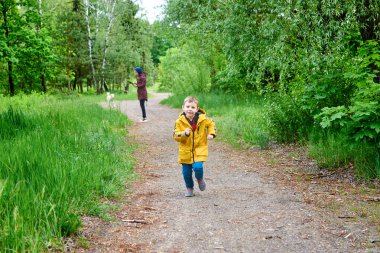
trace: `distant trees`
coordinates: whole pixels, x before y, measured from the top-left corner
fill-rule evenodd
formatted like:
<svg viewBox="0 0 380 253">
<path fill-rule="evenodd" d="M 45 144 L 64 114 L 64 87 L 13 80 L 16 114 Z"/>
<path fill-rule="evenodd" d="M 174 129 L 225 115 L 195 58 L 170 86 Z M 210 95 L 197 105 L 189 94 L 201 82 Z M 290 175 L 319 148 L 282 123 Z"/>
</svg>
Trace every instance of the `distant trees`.
<svg viewBox="0 0 380 253">
<path fill-rule="evenodd" d="M 314 74 L 321 75 L 325 70 L 340 69 L 343 65 L 342 59 L 346 58 L 351 59 L 355 53 L 360 40 L 363 41 L 380 38 L 379 16 L 375 10 L 379 10 L 380 0 L 367 0 L 364 6 L 362 1 L 354 0 L 342 2 L 337 0 L 315 1 L 292 1 L 276 1 L 272 0 L 258 1 L 235 0 L 231 1 L 189 1 L 169 0 L 166 11 L 166 24 L 171 27 L 180 31 L 179 36 L 185 44 L 187 40 L 196 40 L 201 42 L 200 50 L 204 51 L 205 60 L 211 67 L 216 64 L 212 59 L 216 53 L 221 53 L 228 60 L 222 70 L 217 72 L 213 84 L 214 88 L 220 88 L 226 91 L 243 88 L 242 92 L 249 91 L 269 92 L 274 91 L 290 91 L 294 85 L 296 90 L 300 82 L 307 83 Z M 224 86 L 227 80 L 232 81 L 233 85 Z"/>
<path fill-rule="evenodd" d="M 85 84 L 89 87 L 95 87 L 99 93 L 109 88 L 106 83 L 119 86 L 128 78 L 134 65 L 142 65 L 148 72 L 153 69 L 150 52 L 152 42 L 149 24 L 145 21 L 136 17 L 138 7 L 133 1 L 77 0 L 69 1 L 57 0 L 37 0 L 17 2 L 13 0 L 0 1 L 1 14 L 0 25 L 0 93 L 13 95 L 18 92 L 45 91 L 52 89 L 66 91 L 77 90 L 82 93 Z"/>
<path fill-rule="evenodd" d="M 264 94 L 286 94 L 299 102 L 308 117 L 314 117 L 325 108 L 340 106 L 348 108 L 357 102 L 358 94 L 366 94 L 373 99 L 379 99 L 378 88 L 380 77 L 378 55 L 380 48 L 380 14 L 380 0 L 371 0 L 361 1 L 357 0 L 343 1 L 334 0 L 314 1 L 279 1 L 275 0 L 253 1 L 240 0 L 224 1 L 213 0 L 209 1 L 191 1 L 169 0 L 167 6 L 165 24 L 178 35 L 177 46 L 180 54 L 184 55 L 196 52 L 198 61 L 191 64 L 184 59 L 179 61 L 176 68 L 180 72 L 182 64 L 188 68 L 196 68 L 207 69 L 211 84 L 206 84 L 210 89 L 236 93 L 257 92 Z M 161 60 L 169 64 L 169 57 L 178 57 L 172 53 Z M 172 85 L 168 79 L 164 79 L 163 87 Z M 379 134 L 380 126 L 375 124 L 374 131 Z M 332 115 L 324 109 L 324 118 Z M 374 123 L 379 119 L 375 117 L 369 120 Z M 376 112 L 380 111 L 380 106 L 377 102 Z M 183 85 L 177 80 L 174 85 Z M 181 71 L 178 75 L 187 75 Z M 368 85 L 360 85 L 364 81 Z M 163 64 L 160 69 L 166 69 Z"/>
<path fill-rule="evenodd" d="M 19 83 L 22 88 L 27 89 L 31 87 L 35 81 L 38 81 L 41 76 L 41 71 L 38 63 L 43 57 L 39 49 L 46 45 L 46 38 L 43 33 L 36 29 L 40 27 L 40 18 L 36 1 L 23 1 L 19 3 L 13 0 L 5 0 L 0 2 L 1 13 L 0 28 L 1 26 L 0 43 L 1 65 L 0 74 L 0 78 L 6 82 L 9 94 L 14 95 L 16 88 Z M 25 69 L 31 70 L 25 73 Z"/>
</svg>

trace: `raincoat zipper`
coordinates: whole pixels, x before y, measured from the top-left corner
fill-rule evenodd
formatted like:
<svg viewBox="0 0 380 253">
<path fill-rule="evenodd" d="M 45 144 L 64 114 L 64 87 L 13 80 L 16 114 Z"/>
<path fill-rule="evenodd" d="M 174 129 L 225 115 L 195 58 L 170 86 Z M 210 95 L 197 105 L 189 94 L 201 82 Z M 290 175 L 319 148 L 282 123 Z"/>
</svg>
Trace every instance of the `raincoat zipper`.
<svg viewBox="0 0 380 253">
<path fill-rule="evenodd" d="M 195 131 L 193 131 L 193 140 L 192 145 L 193 143 L 192 147 L 193 145 L 192 149 L 193 161 L 194 164 L 195 162 L 195 153 L 194 155 L 195 147 Z M 200 121 L 198 121 L 197 124 L 197 133 L 199 136 L 199 127 L 200 123 L 204 120 Z"/>
<path fill-rule="evenodd" d="M 194 164 L 195 162 L 195 156 L 194 152 L 195 148 L 195 135 L 193 131 L 192 135 L 193 137 L 192 148 L 193 162 Z"/>
</svg>

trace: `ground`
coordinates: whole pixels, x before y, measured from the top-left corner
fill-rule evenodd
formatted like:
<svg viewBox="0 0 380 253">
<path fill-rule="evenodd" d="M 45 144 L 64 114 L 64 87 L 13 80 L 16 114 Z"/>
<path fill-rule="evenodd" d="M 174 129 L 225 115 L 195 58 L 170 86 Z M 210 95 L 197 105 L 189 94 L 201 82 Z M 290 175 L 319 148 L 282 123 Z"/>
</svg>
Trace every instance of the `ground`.
<svg viewBox="0 0 380 253">
<path fill-rule="evenodd" d="M 378 224 L 380 211 L 377 198 L 379 192 L 377 187 L 369 188 L 351 182 L 350 175 L 335 179 L 333 174 L 316 170 L 313 162 L 307 159 L 301 147 L 288 147 L 275 146 L 268 150 L 247 149 L 237 150 L 215 138 L 209 145 L 209 158 L 205 165 L 206 191 L 200 192 L 197 187 L 193 198 L 184 197 L 185 186 L 181 176 L 181 167 L 177 162 L 177 144 L 171 137 L 174 123 L 180 111 L 158 104 L 168 94 L 156 94 L 147 104 L 149 122 L 139 122 L 141 115 L 138 101 L 121 101 L 118 108 L 134 122 L 129 131 L 141 145 L 136 152 L 137 162 L 137 173 L 142 177 L 128 187 L 129 193 L 117 203 L 121 207 L 115 211 L 113 220 L 107 221 L 94 217 L 83 217 L 84 226 L 70 251 L 80 252 L 207 252 L 380 252 L 380 232 Z M 361 199 L 352 198 L 357 191 L 361 188 Z M 354 207 L 360 208 L 364 206 L 369 208 L 365 211 L 359 212 Z"/>
</svg>

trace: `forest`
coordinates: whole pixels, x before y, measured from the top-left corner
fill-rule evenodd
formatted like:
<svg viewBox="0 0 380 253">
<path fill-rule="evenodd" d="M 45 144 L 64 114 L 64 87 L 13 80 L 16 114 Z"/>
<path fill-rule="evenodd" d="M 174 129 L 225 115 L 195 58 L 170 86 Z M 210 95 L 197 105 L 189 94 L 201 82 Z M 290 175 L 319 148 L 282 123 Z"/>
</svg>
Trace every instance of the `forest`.
<svg viewBox="0 0 380 253">
<path fill-rule="evenodd" d="M 53 238 L 73 234 L 80 225 L 79 216 L 84 213 L 103 215 L 103 208 L 94 204 L 100 196 L 116 196 L 122 187 L 122 180 L 133 178 L 133 173 L 119 177 L 117 166 L 123 164 L 130 172 L 133 162 L 127 159 L 133 147 L 121 143 L 123 128 L 130 123 L 116 114 L 108 114 L 90 105 L 103 100 L 103 94 L 109 91 L 122 93 L 125 85 L 133 80 L 133 66 L 142 66 L 148 77 L 148 88 L 174 93 L 165 103 L 180 107 L 184 96 L 191 94 L 200 97 L 203 104 L 220 123 L 220 131 L 224 139 L 240 148 L 251 147 L 268 150 L 274 144 L 294 144 L 304 146 L 310 158 L 315 160 L 320 168 L 331 170 L 340 169 L 351 170 L 360 181 L 367 182 L 380 180 L 380 0 L 323 0 L 319 1 L 249 0 L 167 0 L 164 9 L 164 18 L 151 24 L 140 14 L 138 1 L 126 0 L 1 0 L 0 39 L 0 203 L 0 249 L 39 252 L 42 246 L 58 244 Z M 72 189 L 76 184 L 82 184 L 98 161 L 112 164 L 109 169 L 92 176 L 94 185 L 85 184 L 83 189 Z M 128 155 L 123 158 L 115 158 L 113 151 L 120 148 Z M 56 170 L 57 175 L 45 176 L 48 169 Z M 87 169 L 76 175 L 76 165 Z M 79 181 L 65 181 L 68 174 Z M 36 222 L 28 219 L 33 216 L 43 217 Z M 87 194 L 92 197 L 85 201 L 80 197 Z M 56 138 L 66 133 L 69 138 Z M 54 187 L 59 181 L 64 187 Z M 57 168 L 68 168 L 63 173 Z M 63 195 L 63 189 L 71 189 Z M 20 219 L 26 222 L 20 226 Z"/>
<path fill-rule="evenodd" d="M 165 37 L 171 47 L 160 60 L 158 71 L 161 89 L 184 93 L 195 92 L 202 94 L 225 94 L 225 102 L 236 108 L 243 104 L 242 110 L 230 111 L 233 124 L 228 129 L 228 133 L 234 132 L 236 137 L 254 145 L 267 146 L 270 142 L 285 143 L 300 143 L 308 146 L 310 155 L 316 159 L 320 165 L 329 168 L 354 166 L 357 175 L 362 178 L 379 178 L 380 172 L 379 156 L 380 140 L 380 71 L 380 16 L 376 10 L 380 10 L 380 1 L 247 1 L 243 0 L 229 1 L 175 1 L 168 1 L 165 19 L 161 27 L 171 30 Z M 261 99 L 263 108 L 258 119 L 249 120 L 256 117 L 245 110 L 250 104 L 254 103 Z M 253 128 L 262 130 L 263 123 L 265 129 L 259 137 Z M 246 131 L 236 130 L 238 123 Z M 257 121 L 264 122 L 258 126 Z"/>
</svg>

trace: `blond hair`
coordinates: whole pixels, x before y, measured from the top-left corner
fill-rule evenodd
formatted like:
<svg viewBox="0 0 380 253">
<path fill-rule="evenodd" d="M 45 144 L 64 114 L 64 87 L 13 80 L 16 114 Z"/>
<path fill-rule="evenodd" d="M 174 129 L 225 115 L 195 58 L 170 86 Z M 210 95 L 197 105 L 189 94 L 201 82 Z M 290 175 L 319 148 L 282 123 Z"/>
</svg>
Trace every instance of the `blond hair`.
<svg viewBox="0 0 380 253">
<path fill-rule="evenodd" d="M 198 105 L 198 99 L 192 96 L 189 96 L 185 98 L 183 104 L 187 103 L 185 102 L 194 103 Z"/>
</svg>

